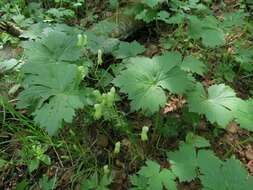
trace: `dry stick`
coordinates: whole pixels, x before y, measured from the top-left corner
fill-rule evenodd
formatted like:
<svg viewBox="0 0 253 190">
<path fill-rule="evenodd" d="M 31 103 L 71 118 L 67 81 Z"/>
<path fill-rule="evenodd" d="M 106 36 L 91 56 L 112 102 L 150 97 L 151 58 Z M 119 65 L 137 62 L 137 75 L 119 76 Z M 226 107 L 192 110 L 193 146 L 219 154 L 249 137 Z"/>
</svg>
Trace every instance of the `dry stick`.
<svg viewBox="0 0 253 190">
<path fill-rule="evenodd" d="M 7 33 L 15 37 L 20 37 L 20 36 L 23 32 L 20 28 L 14 25 L 13 23 L 5 21 L 1 21 L 0 24 L 0 31 L 6 32 Z"/>
</svg>

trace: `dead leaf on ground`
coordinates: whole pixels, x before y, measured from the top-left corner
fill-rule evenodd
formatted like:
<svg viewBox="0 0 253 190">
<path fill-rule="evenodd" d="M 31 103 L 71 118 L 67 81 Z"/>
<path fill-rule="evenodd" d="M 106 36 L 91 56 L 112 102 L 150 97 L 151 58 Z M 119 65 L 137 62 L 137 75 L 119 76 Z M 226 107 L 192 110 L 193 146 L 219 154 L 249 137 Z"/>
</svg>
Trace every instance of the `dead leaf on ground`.
<svg viewBox="0 0 253 190">
<path fill-rule="evenodd" d="M 207 88 L 215 83 L 215 80 L 214 80 L 207 78 L 202 82 L 202 84 L 205 85 L 203 86 Z"/>
<path fill-rule="evenodd" d="M 175 96 L 171 97 L 167 104 L 166 105 L 163 109 L 163 114 L 168 114 L 166 113 L 174 112 L 183 107 L 186 102 L 186 100 L 181 96 Z"/>
<path fill-rule="evenodd" d="M 248 145 L 246 151 L 245 150 L 245 155 L 247 159 L 253 161 L 253 147 L 250 145 Z"/>
<path fill-rule="evenodd" d="M 239 125 L 235 122 L 233 121 L 232 123 L 231 121 L 227 127 L 227 131 L 233 134 L 239 133 L 237 132 L 240 130 Z"/>
<path fill-rule="evenodd" d="M 251 175 L 253 174 L 253 160 L 252 160 L 247 163 L 247 167 Z"/>
</svg>

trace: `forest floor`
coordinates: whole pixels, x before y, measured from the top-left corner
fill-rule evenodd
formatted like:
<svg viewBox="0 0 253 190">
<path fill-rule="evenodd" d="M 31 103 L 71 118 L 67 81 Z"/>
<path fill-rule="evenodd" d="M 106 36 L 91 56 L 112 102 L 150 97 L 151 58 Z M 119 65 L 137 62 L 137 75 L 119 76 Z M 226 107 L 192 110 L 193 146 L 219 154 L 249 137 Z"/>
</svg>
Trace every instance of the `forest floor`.
<svg viewBox="0 0 253 190">
<path fill-rule="evenodd" d="M 172 190 L 253 190 L 253 184 L 253 49 L 253 3 L 249 1 L 232 0 L 216 1 L 212 0 L 170 1 L 147 0 L 139 1 L 112 0 L 104 1 L 55 1 L 44 0 L 36 1 L 17 0 L 11 1 L 3 0 L 0 4 L 0 183 L 0 189 L 7 190 L 11 189 L 22 190 L 31 189 L 51 190 L 55 189 L 92 190 L 161 190 L 165 189 Z"/>
</svg>

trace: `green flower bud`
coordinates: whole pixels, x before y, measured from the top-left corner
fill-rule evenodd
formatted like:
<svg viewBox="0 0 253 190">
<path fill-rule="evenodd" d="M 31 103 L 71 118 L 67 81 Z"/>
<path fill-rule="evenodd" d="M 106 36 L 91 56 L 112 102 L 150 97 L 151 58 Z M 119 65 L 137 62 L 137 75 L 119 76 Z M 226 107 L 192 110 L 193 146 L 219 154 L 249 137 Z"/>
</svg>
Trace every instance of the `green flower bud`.
<svg viewBox="0 0 253 190">
<path fill-rule="evenodd" d="M 77 38 L 78 38 L 77 46 L 80 47 L 84 47 L 87 43 L 87 36 L 86 35 L 78 34 Z"/>
<path fill-rule="evenodd" d="M 147 141 L 148 139 L 148 135 L 147 134 L 149 130 L 149 127 L 145 126 L 143 128 L 142 126 L 141 139 L 143 141 Z"/>
<path fill-rule="evenodd" d="M 85 77 L 88 72 L 86 68 L 84 66 L 80 66 L 78 67 L 79 73 L 79 75 L 81 80 Z"/>
<path fill-rule="evenodd" d="M 94 89 L 93 94 L 99 102 L 100 100 L 101 102 L 102 96 L 99 90 L 95 90 Z"/>
<path fill-rule="evenodd" d="M 94 107 L 95 109 L 94 118 L 98 120 L 99 119 L 102 117 L 102 105 L 100 104 L 95 104 Z"/>
<path fill-rule="evenodd" d="M 120 152 L 121 144 L 122 143 L 118 142 L 115 144 L 114 153 L 114 154 L 118 154 Z"/>
<path fill-rule="evenodd" d="M 108 165 L 105 165 L 103 168 L 105 176 L 106 175 L 110 173 L 110 171 Z"/>
<path fill-rule="evenodd" d="M 102 60 L 103 54 L 103 53 L 101 49 L 98 50 L 97 61 L 98 65 L 101 65 L 103 62 L 103 58 Z"/>
<path fill-rule="evenodd" d="M 115 91 L 116 91 L 114 87 L 112 87 L 110 91 L 107 95 L 107 99 L 106 104 L 110 107 L 112 107 L 115 100 Z"/>
</svg>

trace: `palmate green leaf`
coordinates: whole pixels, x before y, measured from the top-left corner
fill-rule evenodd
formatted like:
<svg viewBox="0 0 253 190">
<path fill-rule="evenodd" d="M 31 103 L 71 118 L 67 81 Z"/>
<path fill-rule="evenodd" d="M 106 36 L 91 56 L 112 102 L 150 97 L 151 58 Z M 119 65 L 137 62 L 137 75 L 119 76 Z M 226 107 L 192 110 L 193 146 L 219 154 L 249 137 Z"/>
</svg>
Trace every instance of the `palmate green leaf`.
<svg viewBox="0 0 253 190">
<path fill-rule="evenodd" d="M 201 150 L 198 152 L 197 163 L 197 164 L 200 170 L 200 174 L 199 178 L 200 178 L 203 185 L 204 185 L 207 180 L 209 180 L 209 185 L 218 187 L 219 190 L 224 184 L 224 176 L 220 176 L 220 167 L 221 169 L 222 162 L 219 158 L 215 156 L 214 152 L 210 150 Z M 220 177 L 217 177 L 216 180 L 211 180 L 207 179 L 208 177 L 212 178 L 216 178 L 215 177 L 218 176 Z M 206 187 L 205 187 L 205 188 L 209 189 Z"/>
<path fill-rule="evenodd" d="M 179 24 L 177 25 L 182 24 L 183 24 L 185 20 L 185 16 L 184 13 L 176 13 L 176 14 L 170 17 L 166 22 L 168 24 Z"/>
<path fill-rule="evenodd" d="M 29 67 L 25 64 L 22 70 L 26 75 L 24 82 L 29 88 L 26 88 L 20 95 L 20 100 L 17 105 L 18 107 L 27 108 L 35 102 L 41 99 L 43 102 L 53 95 L 58 92 L 74 91 L 77 89 L 80 82 L 79 73 L 78 67 L 74 65 L 62 64 L 61 65 L 55 64 L 47 64 L 43 65 L 39 64 L 34 64 L 33 67 Z"/>
<path fill-rule="evenodd" d="M 166 54 L 152 58 L 153 59 L 142 57 L 136 57 L 130 59 L 126 69 L 121 72 L 114 80 L 114 84 L 119 87 L 120 87 L 121 91 L 128 94 L 128 98 L 131 100 L 131 104 L 132 110 L 141 110 L 151 113 L 158 111 L 160 107 L 165 105 L 166 101 L 165 89 L 173 93 L 181 94 L 191 87 L 191 81 L 188 77 L 186 72 L 182 71 L 178 66 L 182 59 L 180 54 L 175 52 L 168 52 Z"/>
<path fill-rule="evenodd" d="M 39 22 L 35 24 L 30 24 L 28 29 L 27 29 L 19 36 L 29 39 L 37 40 L 48 35 L 48 34 L 53 32 L 53 33 L 57 32 L 58 33 L 64 33 L 67 35 L 72 35 L 72 36 L 74 39 L 73 34 L 79 35 L 78 34 L 82 33 L 82 31 L 80 29 L 69 26 L 70 25 L 55 23 L 56 24 L 49 23 Z"/>
<path fill-rule="evenodd" d="M 164 48 L 165 49 L 169 50 L 170 49 L 176 45 L 176 40 L 175 40 L 170 37 L 164 37 L 166 38 L 161 38 L 160 41 L 160 46 Z"/>
<path fill-rule="evenodd" d="M 178 151 L 168 153 L 168 161 L 170 161 L 171 165 L 172 172 L 178 177 L 181 182 L 195 180 L 193 179 L 199 178 L 203 187 L 203 190 L 251 190 L 253 183 L 253 177 L 248 174 L 247 170 L 243 167 L 241 162 L 233 157 L 225 161 L 220 160 L 214 153 L 213 151 L 205 149 L 198 149 L 202 147 L 202 143 L 195 144 L 195 142 L 187 143 L 181 142 Z M 195 138 L 200 138 L 202 137 L 195 136 Z M 204 138 L 200 141 L 206 141 Z"/>
<path fill-rule="evenodd" d="M 202 137 L 194 134 L 192 133 L 188 133 L 185 139 L 185 142 L 188 144 L 190 144 L 194 146 L 195 147 L 199 148 L 203 148 L 210 147 L 210 145 L 209 141 Z"/>
<path fill-rule="evenodd" d="M 201 35 L 203 45 L 207 47 L 213 47 L 220 46 L 225 44 L 225 36 L 223 32 L 219 29 L 205 29 Z"/>
<path fill-rule="evenodd" d="M 198 165 L 197 158 L 196 148 L 205 148 L 210 147 L 210 145 L 209 141 L 204 138 L 199 136 L 192 133 L 188 133 L 186 137 L 186 142 L 181 142 L 180 141 L 179 150 L 172 152 L 168 152 L 167 155 L 168 160 L 170 163 L 172 172 L 178 177 L 180 182 L 191 181 L 197 177 L 197 171 L 196 169 Z"/>
<path fill-rule="evenodd" d="M 241 10 L 234 12 L 229 12 L 224 14 L 224 16 L 222 24 L 222 28 L 223 28 L 228 31 L 230 31 L 235 27 L 241 27 L 245 24 L 244 19 L 247 15 L 248 14 Z"/>
<path fill-rule="evenodd" d="M 40 178 L 39 183 L 40 188 L 43 190 L 50 190 L 54 189 L 55 184 L 57 180 L 55 177 L 50 179 L 49 178 L 48 176 L 44 174 L 42 178 Z"/>
<path fill-rule="evenodd" d="M 31 39 L 39 39 L 44 32 L 45 28 L 49 27 L 49 24 L 48 23 L 40 22 L 38 23 L 29 25 L 29 28 L 22 33 L 21 36 L 21 37 Z"/>
<path fill-rule="evenodd" d="M 183 11 L 187 11 L 194 10 L 201 11 L 205 12 L 203 11 L 209 12 L 208 7 L 207 7 L 203 4 L 202 4 L 200 0 L 190 0 L 186 1 L 176 0 L 171 0 L 172 8 L 173 11 L 179 11 L 177 12 Z"/>
<path fill-rule="evenodd" d="M 173 173 L 178 177 L 180 182 L 188 181 L 188 182 L 192 180 L 197 177 L 196 169 L 197 165 L 197 163 L 196 156 L 197 158 L 195 147 L 190 144 L 182 143 L 181 144 L 178 151 L 173 152 L 169 152 L 167 155 L 168 157 L 168 161 L 170 162 Z"/>
<path fill-rule="evenodd" d="M 136 175 L 132 175 L 131 177 L 130 175 L 130 180 L 133 187 L 130 188 L 130 190 L 146 190 L 146 189 L 148 182 L 148 178 L 144 177 L 145 176 Z"/>
<path fill-rule="evenodd" d="M 239 98 L 237 98 L 235 92 L 230 87 L 223 84 L 218 85 L 214 85 L 208 88 L 208 93 L 206 93 L 202 85 L 198 84 L 197 86 L 196 84 L 196 89 L 188 94 L 188 99 L 189 107 L 189 111 L 201 114 L 205 114 L 206 118 L 212 123 L 216 123 L 220 126 L 225 128 L 229 122 L 233 120 L 234 118 L 234 111 L 236 111 L 237 110 L 239 105 L 243 103 L 243 101 Z"/>
<path fill-rule="evenodd" d="M 128 57 L 133 57 L 144 52 L 145 51 L 145 47 L 137 42 L 138 41 L 134 41 L 130 43 L 126 42 L 120 42 L 119 47 L 116 51 L 113 52 L 113 54 L 116 58 L 121 59 L 130 58 Z"/>
<path fill-rule="evenodd" d="M 197 85 L 195 91 L 188 94 L 188 99 L 189 107 L 190 111 L 201 114 L 205 114 L 206 118 L 212 123 L 217 123 L 221 127 L 225 128 L 230 121 L 234 120 L 240 124 L 240 127 L 248 130 L 253 132 L 253 103 L 252 99 L 245 101 L 237 97 L 234 91 L 229 87 L 222 84 L 219 85 L 214 85 L 208 88 L 208 93 L 206 93 L 201 85 Z"/>
<path fill-rule="evenodd" d="M 36 64 L 48 64 L 50 63 L 57 64 L 69 62 L 74 62 L 78 60 L 80 58 L 81 54 L 81 50 L 77 45 L 77 36 L 69 35 L 66 34 L 62 32 L 60 32 L 50 31 L 47 36 L 41 39 L 39 39 L 35 41 L 28 41 L 24 43 L 24 53 L 28 59 L 27 63 Z"/>
<path fill-rule="evenodd" d="M 245 71 L 252 72 L 253 70 L 253 48 L 251 47 L 238 46 L 240 47 L 236 48 L 235 59 L 238 63 L 240 63 L 241 68 L 245 70 Z"/>
<path fill-rule="evenodd" d="M 75 115 L 75 110 L 84 106 L 88 104 L 87 99 L 89 92 L 84 90 L 83 91 L 79 90 L 79 85 L 81 80 L 79 68 L 75 65 L 67 64 L 47 64 L 43 65 L 39 64 L 36 64 L 29 68 L 28 67 L 24 68 L 24 71 L 27 75 L 26 79 L 24 82 L 27 86 L 27 88 L 19 94 L 18 98 L 19 102 L 17 104 L 17 108 L 27 108 L 35 105 L 35 110 L 33 113 L 35 121 L 51 135 L 55 134 L 59 128 L 61 128 L 63 121 L 70 123 Z"/>
<path fill-rule="evenodd" d="M 101 190 L 109 190 L 108 186 L 113 182 L 113 176 L 111 175 L 107 175 L 105 174 L 100 177 L 96 174 L 94 174 L 91 178 L 87 180 L 83 183 L 82 182 L 81 189 L 82 190 L 94 190 L 92 189 Z"/>
<path fill-rule="evenodd" d="M 92 33 L 97 35 L 98 36 L 102 35 L 105 36 L 109 36 L 109 34 L 113 32 L 113 31 L 117 26 L 117 24 L 113 22 L 110 22 L 106 20 L 105 21 L 101 21 L 94 25 L 90 31 L 92 31 Z"/>
<path fill-rule="evenodd" d="M 160 20 L 164 21 L 164 22 L 169 24 L 169 22 L 170 14 L 166 11 L 163 10 L 163 11 L 158 12 L 157 15 L 157 19 Z"/>
<path fill-rule="evenodd" d="M 118 46 L 120 41 L 119 40 L 115 38 L 111 38 L 104 36 L 98 36 L 93 33 L 93 32 L 88 31 L 84 33 L 87 35 L 87 47 L 93 54 L 97 54 L 97 53 L 99 49 L 103 51 L 105 53 L 110 53 L 117 49 Z"/>
<path fill-rule="evenodd" d="M 167 169 L 161 169 L 159 164 L 151 160 L 147 160 L 146 162 L 146 166 L 142 167 L 140 171 L 137 174 L 139 175 L 135 175 L 131 177 L 131 180 L 132 184 L 136 187 L 130 188 L 133 190 L 151 190 L 155 189 L 158 190 L 162 190 L 164 186 L 167 190 L 177 190 L 176 186 L 175 177 L 171 171 Z"/>
<path fill-rule="evenodd" d="M 201 174 L 199 178 L 200 178 L 201 182 L 204 187 L 203 189 L 206 190 L 218 190 L 216 189 L 223 190 L 251 190 L 253 186 L 253 178 L 252 176 L 248 176 L 248 172 L 247 171 L 242 165 L 240 161 L 235 159 L 236 158 L 231 158 L 223 162 L 218 158 L 216 157 L 212 151 L 202 150 L 198 153 L 198 167 L 200 168 L 200 172 Z"/>
<path fill-rule="evenodd" d="M 143 0 L 143 3 L 147 5 L 152 8 L 153 8 L 161 2 L 161 0 Z"/>
<path fill-rule="evenodd" d="M 41 127 L 46 129 L 49 134 L 52 135 L 56 133 L 58 129 L 62 126 L 62 122 L 64 121 L 68 123 L 71 123 L 73 118 L 75 115 L 75 109 L 82 108 L 84 105 L 82 101 L 81 100 L 81 94 L 76 94 L 72 93 L 74 94 L 57 94 L 52 98 L 50 99 L 49 103 L 45 103 L 41 108 L 36 110 L 33 114 L 35 117 L 34 119 L 36 123 L 39 123 Z"/>
<path fill-rule="evenodd" d="M 212 16 L 208 16 L 202 19 L 197 18 L 199 17 L 193 16 L 189 16 L 189 24 L 188 33 L 189 37 L 196 40 L 201 39 L 204 46 L 214 48 L 225 44 L 225 35 L 223 31 L 219 26 L 219 22 L 216 18 Z"/>
<path fill-rule="evenodd" d="M 145 9 L 143 10 L 135 16 L 135 19 L 142 20 L 147 23 L 149 23 L 155 20 L 157 16 L 157 12 L 158 14 L 157 10 L 151 9 L 152 8 L 148 9 Z"/>
<path fill-rule="evenodd" d="M 50 8 L 50 9 L 46 11 L 46 13 L 58 19 L 69 18 L 73 18 L 75 16 L 75 12 L 73 10 L 60 7 L 61 8 Z"/>
<path fill-rule="evenodd" d="M 241 103 L 242 104 L 238 105 L 237 110 L 234 111 L 235 118 L 236 120 L 240 125 L 240 127 L 246 129 L 250 131 L 253 131 L 253 99 L 250 99 L 246 101 Z"/>
<path fill-rule="evenodd" d="M 203 74 L 207 71 L 207 67 L 206 66 L 203 62 L 192 56 L 189 56 L 185 57 L 181 65 L 182 70 L 189 71 L 195 73 L 196 73 L 203 76 Z"/>
</svg>

